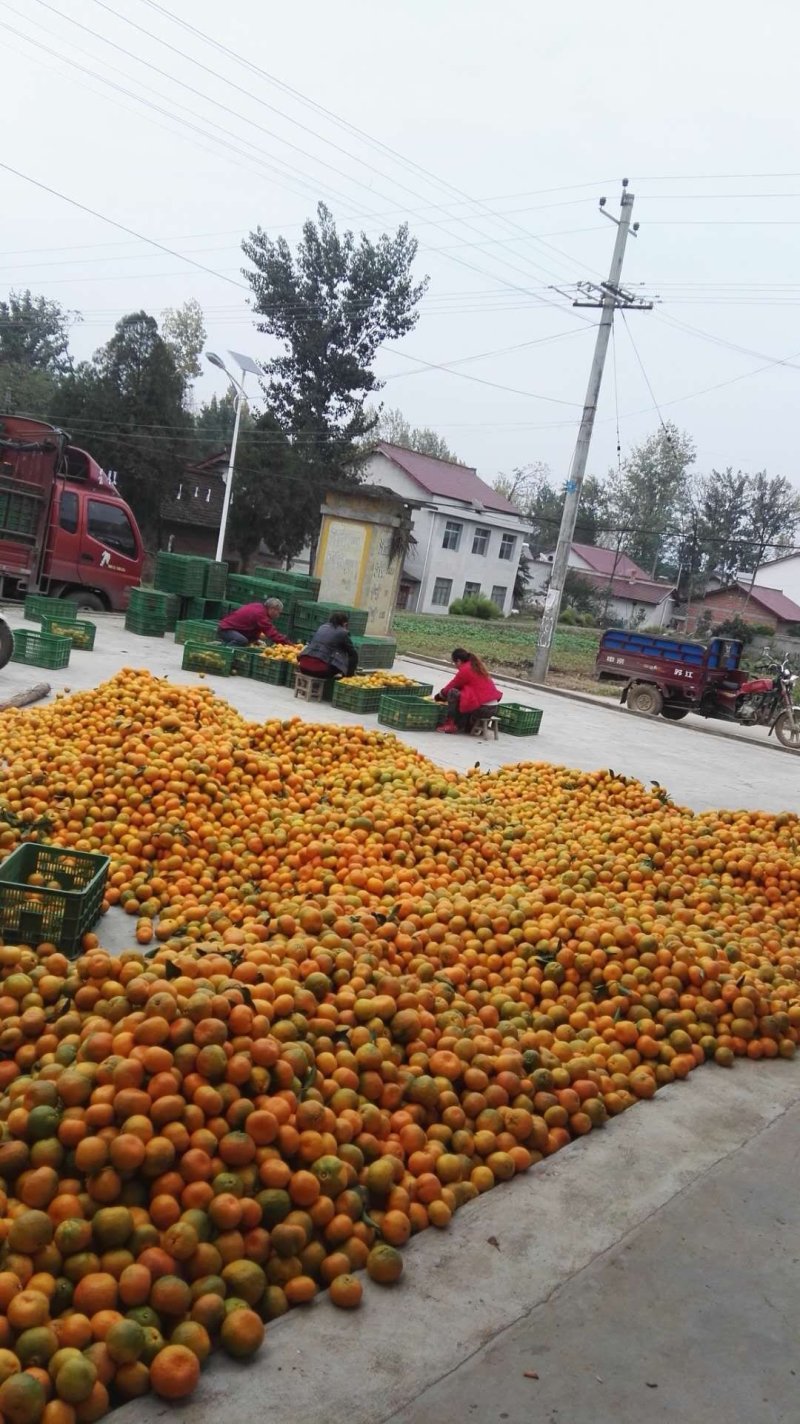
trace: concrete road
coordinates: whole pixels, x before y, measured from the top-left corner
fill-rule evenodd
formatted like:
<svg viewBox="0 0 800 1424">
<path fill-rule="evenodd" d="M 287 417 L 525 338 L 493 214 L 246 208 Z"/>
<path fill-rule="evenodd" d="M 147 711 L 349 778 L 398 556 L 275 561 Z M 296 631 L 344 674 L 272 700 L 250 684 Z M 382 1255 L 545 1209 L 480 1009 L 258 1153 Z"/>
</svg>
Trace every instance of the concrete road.
<svg viewBox="0 0 800 1424">
<path fill-rule="evenodd" d="M 521 739 L 502 734 L 497 743 L 431 733 L 399 733 L 402 738 L 443 767 L 464 771 L 479 761 L 484 768 L 495 768 L 510 762 L 543 760 L 590 770 L 605 766 L 667 787 L 674 801 L 699 811 L 721 807 L 777 811 L 795 808 L 800 801 L 800 756 L 777 747 L 762 730 L 728 736 L 724 724 L 710 726 L 696 718 L 679 724 L 637 717 L 599 699 L 579 699 L 500 681 L 505 699 L 543 708 L 544 715 L 539 736 Z M 73 651 L 69 667 L 53 673 L 10 662 L 0 673 L 0 690 L 12 693 L 39 681 L 49 680 L 54 691 L 89 689 L 124 667 L 144 667 L 175 682 L 196 683 L 198 675 L 181 671 L 182 650 L 168 633 L 163 639 L 143 638 L 126 631 L 120 616 L 95 614 L 98 631 L 94 652 Z M 310 705 L 294 699 L 289 690 L 241 678 L 207 678 L 205 682 L 247 717 L 260 720 L 298 716 L 315 721 L 377 725 L 376 716 L 364 719 L 323 704 Z M 395 668 L 439 687 L 447 680 L 448 670 L 402 658 Z M 11 626 L 27 627 L 18 608 L 4 610 Z"/>
<path fill-rule="evenodd" d="M 179 1409 L 150 1398 L 123 1407 L 116 1424 L 159 1424 L 166 1419 L 208 1424 L 231 1418 L 238 1424 L 495 1424 L 642 1424 L 679 1424 L 702 1417 L 706 1424 L 797 1424 L 800 1414 L 797 1315 L 800 1225 L 796 1180 L 800 1143 L 800 1072 L 794 1063 L 745 1061 L 730 1072 L 707 1066 L 530 1171 L 461 1210 L 448 1232 L 428 1231 L 408 1245 L 404 1280 L 392 1289 L 366 1284 L 364 1306 L 354 1314 L 339 1313 L 324 1297 L 269 1327 L 266 1348 L 249 1367 L 214 1358 L 191 1402 Z M 605 706 L 507 686 L 507 696 L 544 708 L 539 737 L 483 743 L 431 734 L 405 737 L 441 765 L 458 769 L 537 759 L 590 768 L 605 766 L 662 783 L 677 801 L 699 810 L 711 807 L 797 808 L 800 761 L 752 739 L 707 735 L 688 724 L 649 723 Z M 180 671 L 180 652 L 171 640 L 136 639 L 111 617 L 100 617 L 96 652 L 73 654 L 69 669 L 48 675 L 13 663 L 0 673 L 0 687 L 13 691 L 47 676 L 56 690 L 90 688 L 123 666 L 144 666 L 179 683 L 195 680 Z M 292 716 L 347 723 L 349 715 L 295 701 L 287 691 L 239 678 L 206 682 L 251 719 Z M 404 660 L 401 668 L 440 685 L 445 674 Z M 125 928 L 108 917 L 99 932 L 111 944 Z"/>
</svg>

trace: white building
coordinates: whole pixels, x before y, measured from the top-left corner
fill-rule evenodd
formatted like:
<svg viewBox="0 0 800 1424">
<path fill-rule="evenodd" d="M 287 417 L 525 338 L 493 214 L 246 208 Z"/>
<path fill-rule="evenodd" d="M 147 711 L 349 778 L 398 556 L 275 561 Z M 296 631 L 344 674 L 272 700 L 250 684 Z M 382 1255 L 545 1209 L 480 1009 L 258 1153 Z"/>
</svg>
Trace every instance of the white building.
<svg viewBox="0 0 800 1424">
<path fill-rule="evenodd" d="M 581 543 L 571 543 L 567 566 L 575 570 L 590 585 L 609 616 L 626 626 L 667 627 L 675 610 L 676 590 L 672 584 L 652 578 L 624 553 Z M 542 594 L 548 586 L 555 550 L 542 553 L 530 563 L 530 590 Z"/>
<path fill-rule="evenodd" d="M 380 441 L 363 468 L 364 480 L 389 488 L 412 501 L 425 501 L 412 517 L 415 543 L 407 552 L 397 605 L 410 611 L 445 615 L 454 599 L 480 593 L 495 602 L 505 615 L 511 611 L 514 585 L 529 526 L 512 503 L 479 478 L 474 468 L 442 460 Z"/>
<path fill-rule="evenodd" d="M 780 590 L 794 602 L 800 604 L 800 550 L 763 563 L 755 572 L 755 585 Z"/>
</svg>

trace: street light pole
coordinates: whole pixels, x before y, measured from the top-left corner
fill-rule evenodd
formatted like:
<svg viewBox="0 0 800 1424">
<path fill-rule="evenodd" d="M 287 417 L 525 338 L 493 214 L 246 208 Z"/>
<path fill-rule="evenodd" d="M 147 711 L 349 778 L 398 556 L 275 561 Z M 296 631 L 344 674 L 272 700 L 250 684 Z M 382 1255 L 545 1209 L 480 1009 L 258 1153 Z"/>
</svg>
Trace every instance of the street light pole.
<svg viewBox="0 0 800 1424">
<path fill-rule="evenodd" d="M 243 385 L 247 369 L 259 370 L 249 358 L 237 357 L 242 370 L 242 378 L 241 382 L 231 375 L 224 363 L 216 353 L 206 352 L 207 358 L 211 364 L 224 372 L 235 391 L 235 419 L 231 442 L 229 461 L 226 476 L 223 503 L 216 552 L 216 561 L 223 561 L 227 524 L 232 491 L 237 446 L 240 427 L 242 408 L 248 402 Z"/>
</svg>

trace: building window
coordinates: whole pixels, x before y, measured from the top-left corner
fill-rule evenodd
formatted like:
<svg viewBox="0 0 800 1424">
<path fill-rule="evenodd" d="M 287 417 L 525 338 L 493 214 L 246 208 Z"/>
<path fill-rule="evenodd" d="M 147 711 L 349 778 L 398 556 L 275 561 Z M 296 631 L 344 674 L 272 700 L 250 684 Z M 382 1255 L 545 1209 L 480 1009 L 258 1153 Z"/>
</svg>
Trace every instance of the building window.
<svg viewBox="0 0 800 1424">
<path fill-rule="evenodd" d="M 442 545 L 443 548 L 452 551 L 458 551 L 460 544 L 460 540 L 463 527 L 461 523 L 453 521 L 447 521 L 445 527 Z"/>
<path fill-rule="evenodd" d="M 479 596 L 481 591 L 481 586 L 479 582 L 467 581 L 464 586 L 464 598 Z"/>
<path fill-rule="evenodd" d="M 472 550 L 472 554 L 484 556 L 487 554 L 490 532 L 489 528 L 483 527 L 477 527 L 474 532 Z"/>
<path fill-rule="evenodd" d="M 449 606 L 451 595 L 453 582 L 451 579 L 437 578 L 435 581 L 432 596 L 432 604 L 436 606 Z"/>
<path fill-rule="evenodd" d="M 516 536 L 505 532 L 502 536 L 499 553 L 499 558 L 503 560 L 510 560 L 513 558 L 516 546 Z"/>
<path fill-rule="evenodd" d="M 507 586 L 493 586 L 491 594 L 491 600 L 501 611 L 504 609 L 507 593 Z"/>
</svg>

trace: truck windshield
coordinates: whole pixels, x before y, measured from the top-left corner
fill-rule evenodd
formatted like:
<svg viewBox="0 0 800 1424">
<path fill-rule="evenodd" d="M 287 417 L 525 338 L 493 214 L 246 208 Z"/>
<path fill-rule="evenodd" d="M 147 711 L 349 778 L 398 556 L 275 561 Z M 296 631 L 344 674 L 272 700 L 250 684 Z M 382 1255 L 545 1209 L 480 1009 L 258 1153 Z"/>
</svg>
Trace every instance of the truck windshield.
<svg viewBox="0 0 800 1424">
<path fill-rule="evenodd" d="M 137 544 L 131 523 L 125 511 L 116 505 L 97 500 L 90 500 L 88 510 L 88 528 L 90 536 L 131 559 L 137 556 Z"/>
</svg>

